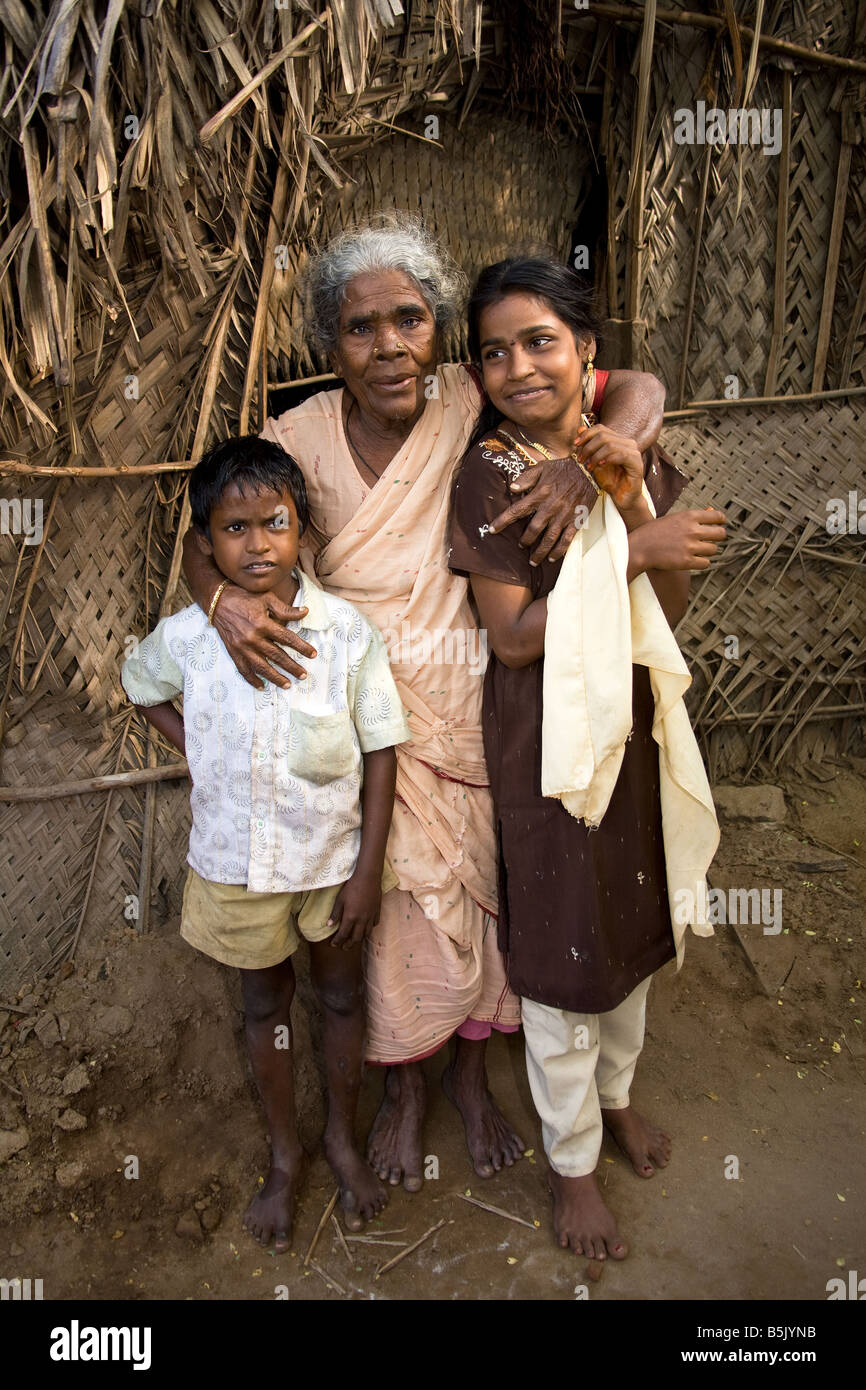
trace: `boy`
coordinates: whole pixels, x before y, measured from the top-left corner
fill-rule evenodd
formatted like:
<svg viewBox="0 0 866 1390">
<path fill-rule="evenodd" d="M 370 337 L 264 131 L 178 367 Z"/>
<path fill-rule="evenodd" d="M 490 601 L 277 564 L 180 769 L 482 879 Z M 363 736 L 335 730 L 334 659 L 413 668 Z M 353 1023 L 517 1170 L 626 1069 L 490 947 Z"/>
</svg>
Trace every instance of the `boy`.
<svg viewBox="0 0 866 1390">
<path fill-rule="evenodd" d="M 295 1120 L 290 1015 L 295 983 L 291 957 L 302 935 L 309 943 L 312 984 L 323 1012 L 329 1107 L 324 1149 L 338 1182 L 346 1225 L 354 1231 L 384 1207 L 385 1189 L 359 1153 L 354 1136 L 364 1034 L 362 943 L 379 916 L 381 894 L 397 882 L 384 857 L 396 783 L 396 745 L 408 739 L 409 731 L 379 631 L 349 603 L 324 593 L 296 568 L 300 540 L 309 519 L 304 479 L 295 461 L 279 445 L 251 436 L 225 442 L 206 455 L 190 473 L 189 500 L 199 542 L 228 582 L 298 605 L 300 628 L 313 644 L 308 672 L 286 691 L 269 684 L 254 690 L 240 675 L 210 620 L 224 584 L 216 589 L 208 615 L 196 603 L 161 622 L 122 667 L 123 688 L 148 721 L 187 756 L 192 780 L 192 823 L 181 927 L 183 938 L 212 957 L 241 969 L 247 1048 L 270 1132 L 271 1164 L 267 1179 L 244 1215 L 243 1226 L 262 1244 L 288 1249 L 302 1156 Z M 171 702 L 183 693 L 183 717 Z"/>
</svg>

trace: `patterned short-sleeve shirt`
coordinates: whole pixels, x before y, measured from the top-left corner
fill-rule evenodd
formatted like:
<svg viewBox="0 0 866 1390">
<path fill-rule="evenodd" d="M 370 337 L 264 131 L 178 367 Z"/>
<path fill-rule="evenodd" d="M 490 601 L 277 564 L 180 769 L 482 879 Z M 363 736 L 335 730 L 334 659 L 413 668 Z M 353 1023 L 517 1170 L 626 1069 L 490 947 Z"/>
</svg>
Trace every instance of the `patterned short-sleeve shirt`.
<svg viewBox="0 0 866 1390">
<path fill-rule="evenodd" d="M 274 892 L 306 890 L 342 882 L 353 872 L 360 846 L 362 754 L 408 741 L 409 730 L 380 631 L 350 603 L 328 594 L 296 570 L 300 586 L 295 605 L 310 610 L 301 623 L 289 624 L 317 649 L 316 659 L 299 658 L 309 674 L 284 690 L 269 683 L 257 691 L 243 679 L 203 610 L 196 603 L 161 621 L 122 666 L 121 679 L 130 701 L 143 707 L 182 696 L 186 751 L 193 787 L 191 795 L 192 825 L 187 862 L 203 877 L 213 882 L 245 884 L 251 891 Z"/>
</svg>

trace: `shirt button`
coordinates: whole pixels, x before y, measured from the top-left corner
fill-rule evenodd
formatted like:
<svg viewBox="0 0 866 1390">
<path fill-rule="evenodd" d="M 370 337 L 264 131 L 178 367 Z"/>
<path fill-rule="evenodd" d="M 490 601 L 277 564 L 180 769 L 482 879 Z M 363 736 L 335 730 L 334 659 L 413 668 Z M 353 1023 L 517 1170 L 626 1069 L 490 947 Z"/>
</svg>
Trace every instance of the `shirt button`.
<svg viewBox="0 0 866 1390">
<path fill-rule="evenodd" d="M 258 819 L 256 823 L 258 828 L 263 828 L 264 826 L 264 822 L 262 819 Z"/>
<path fill-rule="evenodd" d="M 266 755 L 265 751 L 260 751 L 258 754 L 259 761 L 263 761 L 265 759 Z"/>
</svg>

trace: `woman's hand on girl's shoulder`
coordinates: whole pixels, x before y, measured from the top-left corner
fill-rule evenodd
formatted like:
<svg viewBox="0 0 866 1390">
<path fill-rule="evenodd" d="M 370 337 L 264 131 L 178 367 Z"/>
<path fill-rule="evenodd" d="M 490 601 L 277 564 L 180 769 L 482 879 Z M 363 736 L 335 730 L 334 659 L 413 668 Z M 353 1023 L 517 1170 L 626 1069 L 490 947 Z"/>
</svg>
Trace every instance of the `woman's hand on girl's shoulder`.
<svg viewBox="0 0 866 1390">
<path fill-rule="evenodd" d="M 630 437 L 617 433 L 604 424 L 599 423 L 579 430 L 575 441 L 577 456 L 599 487 L 609 494 L 620 511 L 627 512 L 635 508 L 641 499 L 644 480 L 644 460 L 637 443 Z"/>
</svg>

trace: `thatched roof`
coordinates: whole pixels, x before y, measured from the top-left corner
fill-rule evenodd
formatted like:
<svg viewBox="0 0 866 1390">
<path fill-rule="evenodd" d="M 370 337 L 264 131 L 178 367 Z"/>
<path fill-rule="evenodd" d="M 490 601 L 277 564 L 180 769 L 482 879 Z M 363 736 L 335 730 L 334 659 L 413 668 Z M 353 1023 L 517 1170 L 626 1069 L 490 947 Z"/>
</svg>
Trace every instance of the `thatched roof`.
<svg viewBox="0 0 866 1390">
<path fill-rule="evenodd" d="M 166 747 L 147 739 L 123 700 L 117 674 L 125 643 L 178 601 L 185 467 L 218 435 L 260 425 L 270 386 L 327 370 L 304 341 L 295 280 L 314 240 L 366 213 L 391 206 L 423 213 L 470 272 L 514 243 L 547 242 L 564 257 L 583 241 L 610 321 L 609 363 L 643 365 L 663 376 L 672 406 L 722 398 L 731 374 L 748 397 L 807 396 L 801 403 L 718 407 L 672 421 L 666 442 L 695 478 L 690 498 L 725 502 L 739 528 L 723 562 L 702 581 L 682 632 L 697 675 L 693 709 L 713 767 L 741 770 L 822 746 L 843 748 L 865 707 L 863 543 L 857 535 L 829 539 L 823 524 L 825 500 L 862 486 L 862 393 L 866 387 L 866 235 L 863 127 L 866 47 L 861 17 L 840 1 L 720 5 L 718 15 L 645 5 L 491 0 L 192 0 L 180 7 L 162 0 L 6 0 L 0 11 L 6 63 L 0 83 L 0 495 L 43 504 L 42 540 L 0 533 L 0 867 L 4 888 L 0 984 L 49 967 L 71 951 L 81 930 L 121 917 L 130 893 L 155 912 L 172 906 L 186 831 L 186 796 Z M 699 101 L 779 108 L 784 133 L 780 155 L 675 143 L 672 113 Z M 727 635 L 739 636 L 740 659 L 725 657 Z M 122 778 L 110 793 L 94 787 L 105 774 Z"/>
</svg>

